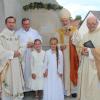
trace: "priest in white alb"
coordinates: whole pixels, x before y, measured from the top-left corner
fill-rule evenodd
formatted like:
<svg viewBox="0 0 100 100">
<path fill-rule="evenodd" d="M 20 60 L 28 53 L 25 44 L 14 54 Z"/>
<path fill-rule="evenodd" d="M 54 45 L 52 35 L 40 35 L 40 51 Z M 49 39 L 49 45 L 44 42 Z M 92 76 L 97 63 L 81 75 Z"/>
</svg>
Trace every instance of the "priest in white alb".
<svg viewBox="0 0 100 100">
<path fill-rule="evenodd" d="M 15 31 L 14 31 L 16 20 L 13 16 L 10 16 L 6 18 L 5 23 L 6 27 L 4 29 L 0 34 L 0 79 L 1 93 L 2 91 L 1 95 L 1 99 L 4 100 L 22 100 L 23 96 L 23 87 L 24 83 L 23 78 L 23 73 L 21 65 L 21 60 L 22 50 L 21 50 L 17 36 L 15 35 Z"/>
<path fill-rule="evenodd" d="M 95 16 L 89 16 L 87 19 L 87 26 L 89 30 L 88 33 L 85 34 L 82 41 L 80 45 L 81 47 L 81 63 L 79 69 L 79 83 L 78 100 L 99 100 L 100 98 L 100 26 L 99 22 Z M 86 43 L 85 44 L 85 45 L 82 44 Z"/>
</svg>

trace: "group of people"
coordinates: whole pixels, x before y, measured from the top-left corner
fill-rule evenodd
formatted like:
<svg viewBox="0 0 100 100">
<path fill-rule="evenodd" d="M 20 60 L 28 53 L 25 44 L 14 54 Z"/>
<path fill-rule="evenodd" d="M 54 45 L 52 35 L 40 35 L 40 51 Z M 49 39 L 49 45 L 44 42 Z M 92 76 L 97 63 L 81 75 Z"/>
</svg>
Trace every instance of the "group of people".
<svg viewBox="0 0 100 100">
<path fill-rule="evenodd" d="M 23 94 L 24 92 L 33 90 L 35 93 L 36 98 L 39 98 L 38 92 L 39 90 L 43 90 L 43 100 L 64 100 L 64 95 L 67 96 L 77 97 L 77 100 L 99 100 L 100 96 L 99 94 L 100 92 L 100 63 L 100 57 L 99 59 L 100 53 L 100 45 L 99 40 L 100 34 L 99 36 L 100 28 L 99 21 L 94 16 L 90 16 L 87 20 L 87 26 L 89 30 L 89 32 L 83 36 L 83 39 L 80 38 L 77 27 L 71 25 L 70 18 L 71 17 L 69 12 L 64 10 L 62 10 L 60 18 L 62 23 L 62 28 L 57 30 L 55 34 L 55 36 L 51 37 L 49 42 L 50 46 L 50 48 L 46 51 L 42 49 L 42 36 L 35 30 L 31 28 L 30 23 L 30 19 L 28 18 L 23 18 L 21 23 L 23 27 L 16 31 L 15 32 L 15 27 L 16 21 L 15 17 L 11 16 L 7 17 L 5 20 L 5 27 L 1 33 L 0 34 L 0 84 L 1 96 L 2 100 L 22 100 L 24 96 Z"/>
<path fill-rule="evenodd" d="M 1 95 L 2 100 L 22 100 L 23 96 L 24 96 L 23 93 L 31 90 L 36 91 L 36 97 L 38 96 L 38 92 L 39 90 L 43 90 L 43 100 L 55 100 L 61 99 L 59 100 L 64 100 L 63 89 L 62 79 L 63 73 L 63 57 L 62 53 L 58 48 L 57 46 L 58 42 L 57 38 L 53 37 L 50 40 L 50 49 L 45 52 L 46 51 L 42 50 L 42 38 L 38 32 L 30 27 L 30 20 L 27 18 L 23 18 L 22 21 L 22 28 L 15 32 L 14 30 L 15 28 L 16 19 L 12 16 L 10 16 L 5 19 L 5 23 L 6 27 L 4 29 L 0 34 L 0 77 Z M 57 84 L 54 83 L 58 82 L 57 83 Z M 53 86 L 54 88 L 51 87 Z"/>
</svg>

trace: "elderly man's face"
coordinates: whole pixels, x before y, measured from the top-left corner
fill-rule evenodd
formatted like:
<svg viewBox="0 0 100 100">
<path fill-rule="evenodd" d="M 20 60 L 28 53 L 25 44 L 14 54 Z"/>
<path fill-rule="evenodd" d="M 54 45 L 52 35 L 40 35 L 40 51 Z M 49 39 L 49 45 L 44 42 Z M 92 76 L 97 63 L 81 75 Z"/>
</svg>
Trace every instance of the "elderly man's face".
<svg viewBox="0 0 100 100">
<path fill-rule="evenodd" d="M 91 32 L 95 31 L 98 25 L 97 19 L 95 17 L 91 17 L 87 19 L 87 26 L 90 32 Z"/>
<path fill-rule="evenodd" d="M 61 18 L 62 25 L 65 26 L 69 25 L 70 24 L 70 20 L 65 18 L 63 18 L 62 20 Z"/>
</svg>

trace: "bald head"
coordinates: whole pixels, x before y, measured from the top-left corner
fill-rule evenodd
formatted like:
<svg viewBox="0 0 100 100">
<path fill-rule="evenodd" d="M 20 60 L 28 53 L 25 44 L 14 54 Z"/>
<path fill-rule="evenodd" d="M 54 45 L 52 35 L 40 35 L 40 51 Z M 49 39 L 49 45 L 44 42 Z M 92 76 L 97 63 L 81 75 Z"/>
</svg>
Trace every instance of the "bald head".
<svg viewBox="0 0 100 100">
<path fill-rule="evenodd" d="M 87 26 L 90 32 L 91 32 L 95 31 L 98 25 L 98 21 L 96 17 L 94 16 L 90 16 L 89 18 L 88 16 L 87 22 Z"/>
</svg>

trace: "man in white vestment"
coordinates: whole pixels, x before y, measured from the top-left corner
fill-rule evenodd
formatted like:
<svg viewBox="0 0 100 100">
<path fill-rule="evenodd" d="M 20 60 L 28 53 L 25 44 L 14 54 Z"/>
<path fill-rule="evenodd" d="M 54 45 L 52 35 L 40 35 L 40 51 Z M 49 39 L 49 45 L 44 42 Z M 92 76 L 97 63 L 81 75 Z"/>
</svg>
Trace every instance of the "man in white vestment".
<svg viewBox="0 0 100 100">
<path fill-rule="evenodd" d="M 30 27 L 30 19 L 26 18 L 23 18 L 22 21 L 22 28 L 17 31 L 16 34 L 18 37 L 20 41 L 21 46 L 24 48 L 23 65 L 22 63 L 23 67 L 24 78 L 25 84 L 25 90 L 23 91 L 27 91 L 26 92 L 31 90 L 27 87 L 29 87 L 29 80 L 31 77 L 31 61 L 30 63 L 31 59 L 30 61 L 31 57 L 31 50 L 33 47 L 35 38 L 36 39 L 40 39 L 41 40 L 42 39 L 38 32 Z"/>
<path fill-rule="evenodd" d="M 81 45 L 81 63 L 79 69 L 79 74 L 78 72 L 79 78 L 79 87 L 78 96 L 78 100 L 99 100 L 100 98 L 100 25 L 98 21 L 95 16 L 89 16 L 87 20 L 87 26 L 89 30 L 88 33 L 85 34 L 82 41 L 80 47 Z"/>
<path fill-rule="evenodd" d="M 22 100 L 23 96 L 23 88 L 24 84 L 21 65 L 20 59 L 21 55 L 22 55 L 21 50 L 17 36 L 15 35 L 15 31 L 14 31 L 16 20 L 13 16 L 10 16 L 6 18 L 5 23 L 6 26 L 0 34 L 0 80 L 2 95 L 1 93 L 2 100 Z"/>
</svg>

